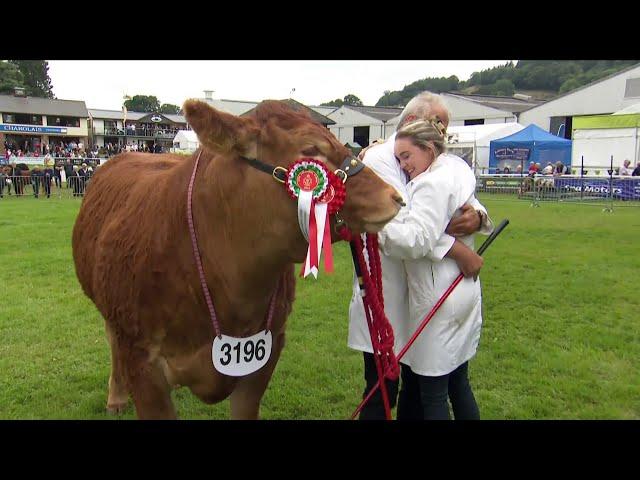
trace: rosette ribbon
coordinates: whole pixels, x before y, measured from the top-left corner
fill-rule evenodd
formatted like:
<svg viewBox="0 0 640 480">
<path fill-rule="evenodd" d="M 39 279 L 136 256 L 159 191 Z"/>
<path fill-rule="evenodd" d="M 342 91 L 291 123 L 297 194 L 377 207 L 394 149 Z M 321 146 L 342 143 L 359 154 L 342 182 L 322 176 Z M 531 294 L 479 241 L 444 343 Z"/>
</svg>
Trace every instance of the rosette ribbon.
<svg viewBox="0 0 640 480">
<path fill-rule="evenodd" d="M 303 235 L 309 244 L 305 261 L 302 266 L 300 275 L 305 278 L 311 273 L 317 280 L 321 254 L 324 253 L 325 272 L 329 273 L 333 272 L 333 257 L 332 253 L 329 215 L 334 213 L 339 209 L 334 200 L 341 199 L 344 204 L 344 188 L 339 178 L 334 174 L 328 171 L 323 163 L 312 158 L 302 158 L 288 168 L 286 185 L 290 196 L 298 201 L 298 218 L 299 226 Z M 336 195 L 336 191 L 342 187 L 341 195 Z"/>
</svg>

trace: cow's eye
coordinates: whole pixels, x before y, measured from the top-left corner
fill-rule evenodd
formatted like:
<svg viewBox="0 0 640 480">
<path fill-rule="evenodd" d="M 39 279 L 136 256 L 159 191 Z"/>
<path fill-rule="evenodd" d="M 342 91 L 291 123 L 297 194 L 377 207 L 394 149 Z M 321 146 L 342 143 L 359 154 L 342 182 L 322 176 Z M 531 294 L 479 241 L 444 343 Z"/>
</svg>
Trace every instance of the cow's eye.
<svg viewBox="0 0 640 480">
<path fill-rule="evenodd" d="M 303 155 L 308 156 L 316 156 L 321 154 L 320 150 L 315 146 L 312 146 L 305 148 L 302 152 Z"/>
</svg>

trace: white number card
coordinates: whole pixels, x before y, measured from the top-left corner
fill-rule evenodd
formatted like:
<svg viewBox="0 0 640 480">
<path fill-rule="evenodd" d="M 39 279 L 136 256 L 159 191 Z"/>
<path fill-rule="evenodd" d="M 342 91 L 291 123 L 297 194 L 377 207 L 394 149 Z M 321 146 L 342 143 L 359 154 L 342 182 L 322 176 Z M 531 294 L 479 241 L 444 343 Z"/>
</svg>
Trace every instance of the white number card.
<svg viewBox="0 0 640 480">
<path fill-rule="evenodd" d="M 244 376 L 252 373 L 263 367 L 269 360 L 272 348 L 272 335 L 270 331 L 262 331 L 250 337 L 237 338 L 221 334 L 221 338 L 215 337 L 212 348 L 212 357 L 214 366 L 217 371 L 223 374 L 231 376 Z"/>
</svg>

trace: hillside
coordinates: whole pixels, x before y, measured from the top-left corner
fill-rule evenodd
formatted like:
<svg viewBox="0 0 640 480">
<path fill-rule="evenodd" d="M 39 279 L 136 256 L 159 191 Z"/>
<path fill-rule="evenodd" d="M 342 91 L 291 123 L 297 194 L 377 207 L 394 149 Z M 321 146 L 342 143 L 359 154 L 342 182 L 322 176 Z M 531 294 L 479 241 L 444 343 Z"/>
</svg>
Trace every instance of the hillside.
<svg viewBox="0 0 640 480">
<path fill-rule="evenodd" d="M 436 93 L 456 91 L 467 94 L 502 95 L 511 96 L 516 93 L 528 95 L 540 100 L 548 100 L 636 64 L 639 60 L 592 60 L 570 61 L 546 60 L 523 60 L 516 63 L 508 62 L 504 65 L 472 73 L 468 81 L 461 81 L 455 76 L 434 78 L 428 77 L 411 83 L 399 91 L 385 91 L 383 96 L 377 101 L 376 106 L 403 106 L 414 96 L 421 91 L 428 90 Z"/>
</svg>

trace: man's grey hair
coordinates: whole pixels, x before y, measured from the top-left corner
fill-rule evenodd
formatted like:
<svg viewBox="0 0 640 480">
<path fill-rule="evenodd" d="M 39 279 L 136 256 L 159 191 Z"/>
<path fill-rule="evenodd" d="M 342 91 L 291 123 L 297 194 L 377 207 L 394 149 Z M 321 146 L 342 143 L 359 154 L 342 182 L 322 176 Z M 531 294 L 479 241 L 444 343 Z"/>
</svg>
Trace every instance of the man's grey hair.
<svg viewBox="0 0 640 480">
<path fill-rule="evenodd" d="M 427 91 L 425 91 L 413 97 L 407 104 L 400 115 L 399 122 L 396 128 L 396 131 L 403 127 L 407 122 L 407 117 L 415 115 L 420 119 L 428 119 L 433 108 L 433 106 L 438 104 L 446 109 L 446 105 L 441 96 Z"/>
</svg>

